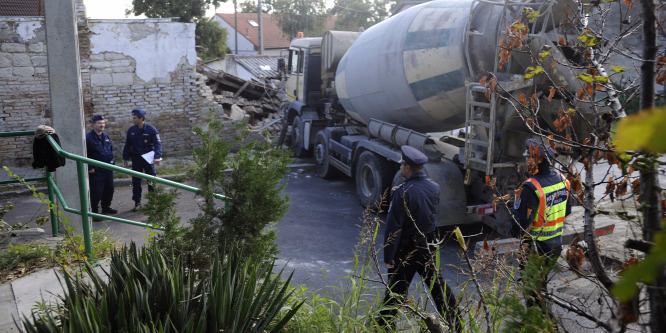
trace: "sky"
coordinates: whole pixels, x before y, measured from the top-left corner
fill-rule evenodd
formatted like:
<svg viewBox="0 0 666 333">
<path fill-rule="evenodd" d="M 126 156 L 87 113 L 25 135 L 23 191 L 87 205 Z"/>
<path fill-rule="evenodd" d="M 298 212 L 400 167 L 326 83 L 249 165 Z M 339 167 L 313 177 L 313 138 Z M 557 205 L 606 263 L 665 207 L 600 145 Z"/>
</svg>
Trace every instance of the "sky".
<svg viewBox="0 0 666 333">
<path fill-rule="evenodd" d="M 136 16 L 126 17 L 125 14 L 125 10 L 132 7 L 132 0 L 83 0 L 86 7 L 87 17 L 94 19 L 115 19 L 136 18 Z M 227 3 L 223 3 L 217 10 L 218 13 L 233 13 L 233 1 L 228 0 Z M 211 7 L 207 12 L 207 17 L 212 17 L 216 13 L 215 9 Z"/>
</svg>

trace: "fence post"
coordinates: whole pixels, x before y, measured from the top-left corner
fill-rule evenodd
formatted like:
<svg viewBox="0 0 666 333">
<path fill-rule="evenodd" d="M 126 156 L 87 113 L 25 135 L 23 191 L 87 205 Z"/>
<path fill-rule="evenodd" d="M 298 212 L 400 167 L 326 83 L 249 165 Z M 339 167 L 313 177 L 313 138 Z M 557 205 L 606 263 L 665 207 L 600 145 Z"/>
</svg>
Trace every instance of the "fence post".
<svg viewBox="0 0 666 333">
<path fill-rule="evenodd" d="M 56 211 L 50 207 L 49 208 L 50 215 L 52 230 L 52 236 L 56 238 L 59 234 L 57 216 Z M 47 180 L 48 198 L 52 205 L 56 204 L 55 203 L 54 189 L 53 188 L 50 181 L 53 177 L 53 172 L 46 171 Z"/>
<path fill-rule="evenodd" d="M 82 222 L 84 240 L 85 250 L 88 260 L 93 260 L 92 254 L 92 250 L 91 237 L 89 213 L 88 208 L 87 187 L 85 173 L 85 168 L 83 162 L 77 160 L 77 169 L 79 190 L 80 204 L 80 210 Z"/>
</svg>

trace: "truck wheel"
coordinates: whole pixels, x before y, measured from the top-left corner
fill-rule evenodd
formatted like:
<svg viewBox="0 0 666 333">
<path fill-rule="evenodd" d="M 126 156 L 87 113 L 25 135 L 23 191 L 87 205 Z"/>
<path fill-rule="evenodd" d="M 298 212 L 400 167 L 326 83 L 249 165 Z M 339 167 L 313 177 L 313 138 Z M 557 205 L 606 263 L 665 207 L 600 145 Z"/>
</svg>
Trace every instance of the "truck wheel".
<svg viewBox="0 0 666 333">
<path fill-rule="evenodd" d="M 381 157 L 369 151 L 364 151 L 360 156 L 357 163 L 355 171 L 355 178 L 357 194 L 361 204 L 365 207 L 375 208 L 380 201 L 385 190 L 391 185 L 392 178 L 392 169 L 390 163 Z M 382 204 L 383 208 L 388 205 L 388 198 L 384 198 L 386 199 Z"/>
<path fill-rule="evenodd" d="M 307 151 L 304 146 L 303 139 L 303 123 L 300 117 L 296 116 L 292 122 L 291 139 L 291 149 L 293 152 L 295 157 L 302 157 L 306 155 Z"/>
<path fill-rule="evenodd" d="M 319 131 L 316 136 L 314 143 L 314 152 L 315 171 L 320 177 L 325 178 L 329 178 L 337 174 L 338 170 L 334 167 L 329 164 L 329 137 L 325 131 Z"/>
</svg>

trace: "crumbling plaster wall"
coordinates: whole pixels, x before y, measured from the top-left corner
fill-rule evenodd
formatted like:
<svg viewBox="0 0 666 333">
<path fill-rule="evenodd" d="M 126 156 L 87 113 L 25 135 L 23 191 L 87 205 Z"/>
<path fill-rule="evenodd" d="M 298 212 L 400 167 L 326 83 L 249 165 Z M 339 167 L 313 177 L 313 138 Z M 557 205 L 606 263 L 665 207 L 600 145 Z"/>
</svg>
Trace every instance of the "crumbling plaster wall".
<svg viewBox="0 0 666 333">
<path fill-rule="evenodd" d="M 201 97 L 195 72 L 196 58 L 194 39 L 195 24 L 173 22 L 169 19 L 147 19 L 145 20 L 89 20 L 91 101 L 94 114 L 103 114 L 110 124 L 107 130 L 116 147 L 117 155 L 121 152 L 127 129 L 131 124 L 130 111 L 135 108 L 144 109 L 147 113 L 146 120 L 160 130 L 165 156 L 176 156 L 190 153 L 194 143 L 198 142 L 191 134 L 192 127 L 202 125 L 208 110 L 208 100 Z"/>
<path fill-rule="evenodd" d="M 218 109 L 222 115 L 220 104 L 213 102 L 212 93 L 205 84 L 204 78 L 195 73 L 196 55 L 194 47 L 194 24 L 172 22 L 168 19 L 124 20 L 85 20 L 79 15 L 78 26 L 85 119 L 90 119 L 93 114 L 103 114 L 107 120 L 107 130 L 114 144 L 117 161 L 121 155 L 127 129 L 131 124 L 130 111 L 134 108 L 141 108 L 147 111 L 147 120 L 160 131 L 166 157 L 191 155 L 192 147 L 198 144 L 198 140 L 192 135 L 191 127 L 204 125 L 210 108 Z M 4 17 L 0 19 L 0 132 L 34 130 L 38 124 L 51 124 L 51 118 L 47 56 L 44 22 L 43 17 L 14 18 Z M 32 160 L 32 138 L 27 137 L 0 138 L 0 165 L 27 166 Z M 224 124 L 229 127 L 228 136 L 233 136 L 233 124 Z"/>
</svg>

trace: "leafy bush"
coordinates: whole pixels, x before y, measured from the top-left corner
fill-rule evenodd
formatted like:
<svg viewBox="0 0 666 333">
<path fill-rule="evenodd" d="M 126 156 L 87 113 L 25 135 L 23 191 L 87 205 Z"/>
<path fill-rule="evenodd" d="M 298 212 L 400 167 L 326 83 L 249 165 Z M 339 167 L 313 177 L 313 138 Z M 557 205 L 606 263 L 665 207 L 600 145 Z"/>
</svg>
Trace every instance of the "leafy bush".
<svg viewBox="0 0 666 333">
<path fill-rule="evenodd" d="M 186 235 L 188 229 L 180 225 L 181 219 L 177 216 L 176 201 L 179 196 L 177 189 L 167 189 L 161 185 L 155 185 L 154 190 L 146 195 L 147 203 L 138 209 L 147 215 L 146 225 L 157 226 L 164 228 L 164 232 L 160 233 L 153 231 L 147 236 L 149 243 L 163 250 L 166 255 L 173 256 L 186 251 L 187 245 L 183 237 Z"/>
<path fill-rule="evenodd" d="M 215 112 L 211 110 L 206 129 L 196 127 L 193 132 L 201 139 L 202 145 L 194 149 L 193 154 L 197 167 L 194 177 L 202 190 L 203 202 L 200 215 L 190 221 L 191 227 L 184 236 L 184 242 L 192 247 L 187 251 L 195 265 L 206 265 L 211 253 L 221 252 L 226 248 L 241 247 L 243 253 L 250 257 L 256 254 L 268 253 L 272 255 L 277 253 L 275 232 L 269 227 L 281 219 L 287 212 L 289 198 L 281 195 L 286 185 L 284 179 L 290 159 L 289 153 L 280 149 L 272 149 L 267 137 L 260 140 L 249 140 L 250 133 L 240 124 L 233 142 L 225 141 L 218 136 L 224 129 L 221 122 L 215 119 Z M 221 193 L 230 199 L 222 203 L 214 197 L 214 193 Z M 238 151 L 232 155 L 231 145 L 238 147 Z"/>
<path fill-rule="evenodd" d="M 33 311 L 32 318 L 25 316 L 22 320 L 27 332 L 95 332 L 99 331 L 116 332 L 278 332 L 303 304 L 292 304 L 289 310 L 277 317 L 292 293 L 287 289 L 290 278 L 282 282 L 277 275 L 273 275 L 274 261 L 263 261 L 252 264 L 244 260 L 240 250 L 232 248 L 222 260 L 215 258 L 212 263 L 210 278 L 202 278 L 197 271 L 185 268 L 181 259 L 168 260 L 155 248 L 138 250 L 134 244 L 113 254 L 107 282 L 95 272 L 87 262 L 85 270 L 91 276 L 88 281 L 63 269 L 65 295 L 54 311 Z"/>
</svg>

